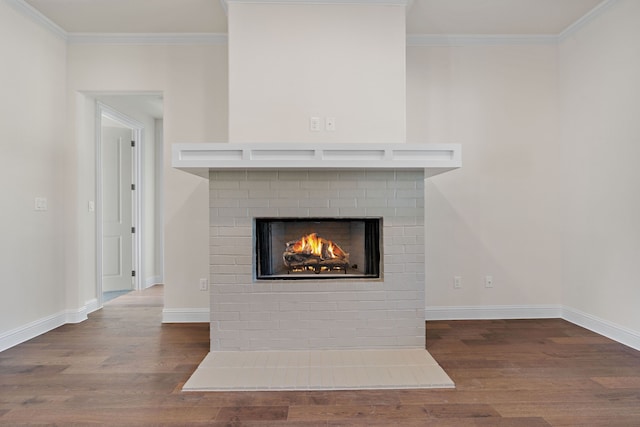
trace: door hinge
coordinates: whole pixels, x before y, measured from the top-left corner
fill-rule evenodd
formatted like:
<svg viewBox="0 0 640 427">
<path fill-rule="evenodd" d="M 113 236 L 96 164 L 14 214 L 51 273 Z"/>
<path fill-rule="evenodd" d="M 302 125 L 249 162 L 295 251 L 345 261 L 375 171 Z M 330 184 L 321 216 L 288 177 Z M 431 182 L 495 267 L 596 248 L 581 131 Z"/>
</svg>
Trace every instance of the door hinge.
<svg viewBox="0 0 640 427">
<path fill-rule="evenodd" d="M 135 227 L 131 227 L 131 233 L 135 233 L 136 231 L 135 232 Z"/>
<path fill-rule="evenodd" d="M 132 270 L 131 272 L 131 276 L 134 277 L 136 276 L 136 274 L 135 270 Z"/>
<path fill-rule="evenodd" d="M 135 184 L 131 184 L 131 189 L 132 191 L 135 190 Z"/>
<path fill-rule="evenodd" d="M 135 142 L 133 139 L 131 142 L 131 147 L 135 147 Z"/>
</svg>

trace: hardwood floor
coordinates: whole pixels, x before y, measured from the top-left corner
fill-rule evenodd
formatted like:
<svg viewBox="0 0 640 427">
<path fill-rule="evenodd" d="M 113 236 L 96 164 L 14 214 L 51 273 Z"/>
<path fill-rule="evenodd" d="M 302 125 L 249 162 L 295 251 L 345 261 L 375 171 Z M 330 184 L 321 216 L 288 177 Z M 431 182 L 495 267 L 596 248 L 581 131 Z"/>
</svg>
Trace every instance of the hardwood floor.
<svg viewBox="0 0 640 427">
<path fill-rule="evenodd" d="M 0 353 L 0 425 L 179 425 L 338 426 L 342 425 L 375 426 L 640 426 L 640 353 L 562 320 L 456 321 L 427 322 L 427 348 L 456 383 L 456 390 L 392 390 L 378 391 L 186 393 L 180 389 L 209 350 L 208 324 L 161 324 L 162 287 L 154 287 L 147 291 L 129 294 L 112 301 L 81 324 L 67 325 Z"/>
</svg>

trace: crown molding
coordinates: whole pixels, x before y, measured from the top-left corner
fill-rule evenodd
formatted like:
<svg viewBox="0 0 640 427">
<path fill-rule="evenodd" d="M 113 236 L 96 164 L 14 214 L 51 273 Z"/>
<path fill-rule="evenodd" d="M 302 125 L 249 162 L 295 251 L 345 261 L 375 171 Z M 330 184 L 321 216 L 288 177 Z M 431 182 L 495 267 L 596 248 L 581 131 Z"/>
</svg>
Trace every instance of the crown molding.
<svg viewBox="0 0 640 427">
<path fill-rule="evenodd" d="M 69 33 L 48 18 L 24 0 L 4 0 L 15 9 L 56 36 L 70 44 L 78 45 L 85 44 L 130 45 L 227 45 L 228 35 L 219 33 Z M 549 45 L 558 44 L 582 28 L 616 4 L 620 0 L 603 0 L 597 6 L 557 35 L 493 35 L 435 34 L 417 34 L 407 35 L 407 46 L 422 47 L 453 46 L 488 46 L 511 45 Z M 405 6 L 408 10 L 413 4 L 415 0 L 219 0 L 226 13 L 229 3 L 288 4 L 370 4 Z"/>
<path fill-rule="evenodd" d="M 21 13 L 32 20 L 34 22 L 52 33 L 56 36 L 63 40 L 67 41 L 67 32 L 24 0 L 5 0 L 8 4 Z"/>
<path fill-rule="evenodd" d="M 216 33 L 68 33 L 67 40 L 70 45 L 92 44 L 119 45 L 226 45 L 228 38 L 226 34 Z"/>
<path fill-rule="evenodd" d="M 414 0 L 220 0 L 221 4 L 226 12 L 228 8 L 228 4 L 232 3 L 257 4 L 290 4 L 313 5 L 320 5 L 324 4 L 333 5 L 351 5 L 355 4 L 370 5 L 379 5 L 402 6 L 408 7 L 412 4 Z"/>
<path fill-rule="evenodd" d="M 572 24 L 560 33 L 557 37 L 559 42 L 563 41 L 570 36 L 602 14 L 617 3 L 618 3 L 618 0 L 604 0 L 595 7 L 590 11 Z"/>
<path fill-rule="evenodd" d="M 558 37 L 553 35 L 466 35 L 412 34 L 414 35 L 407 35 L 407 46 L 479 46 L 518 45 L 552 45 L 558 43 Z"/>
</svg>

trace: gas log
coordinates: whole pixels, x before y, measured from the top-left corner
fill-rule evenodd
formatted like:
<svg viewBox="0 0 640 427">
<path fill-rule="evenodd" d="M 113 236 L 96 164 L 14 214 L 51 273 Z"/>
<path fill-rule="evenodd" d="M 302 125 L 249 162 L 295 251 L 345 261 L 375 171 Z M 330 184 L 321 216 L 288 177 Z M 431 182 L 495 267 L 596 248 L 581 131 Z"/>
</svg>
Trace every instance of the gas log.
<svg viewBox="0 0 640 427">
<path fill-rule="evenodd" d="M 324 271 L 329 272 L 335 270 L 341 270 L 346 274 L 349 263 L 349 254 L 344 251 L 335 243 L 318 236 L 315 232 L 302 237 L 298 240 L 287 242 L 285 251 L 283 253 L 283 261 L 289 272 L 313 271 L 314 273 L 318 274 Z"/>
</svg>

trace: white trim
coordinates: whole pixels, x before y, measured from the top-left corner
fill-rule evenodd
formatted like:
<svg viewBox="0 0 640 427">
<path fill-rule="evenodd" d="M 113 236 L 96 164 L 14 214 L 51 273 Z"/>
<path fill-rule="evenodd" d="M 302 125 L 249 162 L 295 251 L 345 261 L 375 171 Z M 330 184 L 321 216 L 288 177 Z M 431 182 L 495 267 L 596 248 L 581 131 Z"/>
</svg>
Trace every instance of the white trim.
<svg viewBox="0 0 640 427">
<path fill-rule="evenodd" d="M 425 307 L 425 320 L 467 320 L 490 319 L 524 319 L 547 318 L 558 318 L 562 317 L 562 305 L 499 305 L 497 306 L 463 306 Z"/>
<path fill-rule="evenodd" d="M 440 320 L 479 320 L 510 319 L 531 319 L 560 318 L 637 350 L 640 350 L 640 333 L 625 327 L 572 308 L 560 305 L 506 305 L 502 306 L 459 306 L 425 307 L 425 320 L 429 321 Z"/>
<path fill-rule="evenodd" d="M 596 18 L 601 15 L 607 10 L 618 2 L 618 0 L 604 0 L 586 14 L 576 21 L 570 25 L 564 30 L 558 34 L 557 38 L 559 42 L 564 40 L 571 35 L 575 33 L 580 29 Z"/>
<path fill-rule="evenodd" d="M 209 308 L 188 308 L 170 309 L 164 308 L 162 314 L 163 316 L 162 323 L 210 323 L 210 313 Z"/>
<path fill-rule="evenodd" d="M 0 352 L 25 342 L 36 337 L 53 330 L 63 325 L 71 323 L 79 323 L 87 319 L 87 315 L 93 307 L 92 300 L 88 304 L 77 309 L 72 309 L 64 310 L 55 314 L 38 319 L 27 324 L 6 332 L 0 335 Z"/>
<path fill-rule="evenodd" d="M 227 35 L 218 33 L 69 33 L 67 39 L 70 45 L 94 44 L 109 45 L 226 45 L 228 41 Z"/>
<path fill-rule="evenodd" d="M 24 15 L 43 28 L 49 31 L 63 40 L 67 41 L 67 32 L 47 17 L 24 0 L 4 0 Z"/>
<path fill-rule="evenodd" d="M 228 11 L 228 4 L 232 3 L 241 4 L 285 4 L 308 5 L 374 5 L 397 6 L 401 6 L 408 7 L 412 2 L 412 0 L 220 0 L 225 11 Z"/>
<path fill-rule="evenodd" d="M 464 306 L 442 307 L 425 307 L 425 320 L 466 320 L 560 318 L 570 322 L 640 351 L 640 333 L 622 326 L 572 308 L 559 305 L 508 305 L 504 306 Z M 50 331 L 67 323 L 76 323 L 86 320 L 86 314 L 95 311 L 98 307 L 96 298 L 77 310 L 67 310 L 29 323 L 0 335 L 0 352 Z M 209 308 L 185 308 L 183 309 L 164 309 L 162 323 L 210 323 Z"/>
<path fill-rule="evenodd" d="M 144 289 L 151 287 L 157 284 L 161 284 L 162 282 L 161 277 L 159 276 L 154 276 L 150 277 L 147 277 L 144 282 Z"/>
<path fill-rule="evenodd" d="M 80 323 L 87 320 L 88 309 L 86 305 L 76 309 L 70 309 L 65 311 L 65 320 L 64 324 L 72 323 L 70 324 Z"/>
<path fill-rule="evenodd" d="M 562 318 L 570 322 L 623 344 L 640 351 L 640 333 L 614 323 L 583 312 L 574 308 L 564 307 Z"/>
<path fill-rule="evenodd" d="M 453 34 L 411 34 L 407 36 L 407 46 L 412 47 L 464 46 L 489 46 L 512 45 L 553 45 L 558 43 L 558 37 L 555 35 L 540 35 L 536 34 L 526 35 L 475 35 Z"/>
<path fill-rule="evenodd" d="M 380 144 L 290 144 L 266 143 L 246 144 L 222 143 L 192 143 L 190 144 L 172 144 L 172 167 L 200 176 L 208 177 L 209 170 L 282 169 L 383 169 L 403 169 L 424 170 L 427 177 L 462 167 L 461 144 L 422 144 L 402 143 Z"/>
<path fill-rule="evenodd" d="M 42 318 L 4 333 L 0 337 L 0 352 L 27 341 L 38 336 L 65 324 L 66 320 L 66 312 L 61 312 L 56 314 Z"/>
<path fill-rule="evenodd" d="M 33 21 L 70 44 L 141 45 L 225 45 L 229 42 L 227 34 L 219 33 L 69 33 L 63 29 L 24 0 L 4 0 Z M 453 34 L 413 34 L 407 35 L 407 46 L 487 46 L 510 45 L 541 45 L 558 44 L 616 4 L 619 0 L 604 0 L 594 8 L 557 35 L 534 34 L 528 35 L 475 35 Z M 413 5 L 413 0 L 219 0 L 226 14 L 228 10 L 228 2 L 243 3 L 299 4 L 374 4 L 404 6 L 408 9 Z"/>
<path fill-rule="evenodd" d="M 93 298 L 85 303 L 86 310 L 87 314 L 93 313 L 103 307 L 99 306 L 99 302 L 97 298 Z"/>
</svg>

